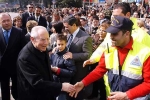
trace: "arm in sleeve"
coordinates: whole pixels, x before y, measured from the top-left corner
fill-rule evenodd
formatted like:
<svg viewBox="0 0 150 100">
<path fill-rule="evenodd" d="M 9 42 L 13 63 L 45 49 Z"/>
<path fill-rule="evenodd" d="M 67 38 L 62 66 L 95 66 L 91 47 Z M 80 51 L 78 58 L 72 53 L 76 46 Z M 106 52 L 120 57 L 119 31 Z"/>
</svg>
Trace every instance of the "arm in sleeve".
<svg viewBox="0 0 150 100">
<path fill-rule="evenodd" d="M 99 45 L 98 47 L 93 53 L 90 58 L 90 60 L 94 61 L 92 62 L 94 63 L 99 62 L 100 58 L 102 55 L 104 51 L 104 49 Z"/>
<path fill-rule="evenodd" d="M 139 85 L 131 89 L 126 92 L 129 98 L 132 99 L 139 97 L 141 97 L 149 94 L 150 92 L 150 57 L 148 57 L 148 59 L 144 62 L 143 69 L 143 82 Z"/>
<path fill-rule="evenodd" d="M 44 80 L 41 74 L 33 63 L 27 60 L 26 61 L 22 59 L 19 59 L 18 62 L 18 66 L 20 71 L 31 86 L 38 91 L 48 92 L 52 94 L 53 95 L 58 95 L 61 91 L 62 87 L 62 84 L 61 83 L 51 82 L 53 81 L 48 81 Z"/>
<path fill-rule="evenodd" d="M 69 77 L 67 78 L 73 77 L 76 71 L 76 67 L 74 61 L 72 59 L 68 59 L 64 61 L 64 65 L 66 66 L 66 69 L 62 69 L 61 67 L 59 75 L 63 77 L 67 77 L 65 78 Z"/>
<path fill-rule="evenodd" d="M 44 21 L 44 27 L 47 28 L 47 22 L 45 18 Z"/>
<path fill-rule="evenodd" d="M 107 48 L 108 45 L 110 47 L 112 43 L 111 42 L 110 35 L 108 32 L 104 40 L 93 53 L 91 57 L 90 56 L 90 60 L 94 63 L 99 62 L 102 55 L 105 50 L 107 50 L 108 46 Z"/>
<path fill-rule="evenodd" d="M 105 66 L 105 58 L 103 53 L 102 56 L 97 67 L 82 80 L 82 81 L 84 84 L 84 86 L 86 86 L 101 78 L 102 76 L 103 78 L 103 76 L 107 71 L 107 70 Z"/>
<path fill-rule="evenodd" d="M 85 61 L 85 60 L 89 59 L 90 55 L 91 57 L 92 51 L 92 41 L 91 37 L 88 36 L 85 40 L 82 47 L 82 52 L 80 53 L 73 53 L 73 60 L 78 61 Z"/>
<path fill-rule="evenodd" d="M 20 35 L 20 40 L 21 46 L 20 44 L 21 48 L 22 49 L 27 43 L 25 36 L 23 32 L 23 30 L 21 30 Z"/>
</svg>

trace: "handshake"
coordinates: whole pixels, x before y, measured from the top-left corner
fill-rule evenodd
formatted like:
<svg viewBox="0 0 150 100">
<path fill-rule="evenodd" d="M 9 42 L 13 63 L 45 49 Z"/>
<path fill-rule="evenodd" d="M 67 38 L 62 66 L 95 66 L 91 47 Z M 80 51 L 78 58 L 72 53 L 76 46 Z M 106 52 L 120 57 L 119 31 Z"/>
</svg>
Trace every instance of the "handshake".
<svg viewBox="0 0 150 100">
<path fill-rule="evenodd" d="M 72 85 L 68 83 L 62 83 L 62 91 L 64 91 L 68 93 L 70 93 L 68 94 L 72 97 L 75 97 L 76 98 L 79 92 L 83 89 L 84 85 L 82 81 L 80 82 L 78 82 L 74 85 Z"/>
<path fill-rule="evenodd" d="M 80 82 L 78 82 L 74 85 L 72 85 L 68 83 L 62 83 L 62 91 L 65 91 L 69 93 L 69 96 L 74 97 L 76 98 L 79 92 L 83 89 L 84 85 L 82 81 Z M 117 92 L 111 92 L 109 97 L 108 95 L 108 99 L 106 100 L 129 100 L 128 96 L 127 96 L 126 92 L 125 92 L 115 91 Z"/>
</svg>

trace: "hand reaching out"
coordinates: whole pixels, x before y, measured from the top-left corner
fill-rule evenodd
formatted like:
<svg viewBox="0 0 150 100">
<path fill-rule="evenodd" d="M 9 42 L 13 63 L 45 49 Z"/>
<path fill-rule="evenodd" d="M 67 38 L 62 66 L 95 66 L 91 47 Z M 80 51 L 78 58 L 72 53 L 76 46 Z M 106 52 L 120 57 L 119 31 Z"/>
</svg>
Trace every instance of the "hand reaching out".
<svg viewBox="0 0 150 100">
<path fill-rule="evenodd" d="M 62 83 L 62 91 L 68 92 L 69 93 L 75 91 L 75 86 L 70 84 L 71 83 Z"/>
<path fill-rule="evenodd" d="M 75 97 L 76 98 L 79 92 L 83 89 L 84 85 L 82 81 L 80 82 L 78 82 L 74 85 L 76 90 L 69 93 L 69 94 L 71 97 Z"/>
<path fill-rule="evenodd" d="M 84 68 L 86 65 L 93 64 L 92 60 L 88 59 L 89 60 L 84 61 L 83 66 Z"/>
</svg>

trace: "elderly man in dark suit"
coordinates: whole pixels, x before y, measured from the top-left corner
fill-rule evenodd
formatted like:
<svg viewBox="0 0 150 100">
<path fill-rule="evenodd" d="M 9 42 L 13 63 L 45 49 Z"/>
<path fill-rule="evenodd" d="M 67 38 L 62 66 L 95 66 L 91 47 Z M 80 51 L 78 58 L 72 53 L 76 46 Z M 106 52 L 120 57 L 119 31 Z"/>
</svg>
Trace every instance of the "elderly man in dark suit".
<svg viewBox="0 0 150 100">
<path fill-rule="evenodd" d="M 40 6 L 36 6 L 35 11 L 35 15 L 33 16 L 28 17 L 28 19 L 26 20 L 30 21 L 28 20 L 33 20 L 37 21 L 38 25 L 43 26 L 46 28 L 47 28 L 47 22 L 45 17 L 41 16 L 41 14 L 42 8 Z"/>
<path fill-rule="evenodd" d="M 11 93 L 15 100 L 16 98 L 17 100 L 17 78 L 16 65 L 17 57 L 20 51 L 24 46 L 26 44 L 25 39 L 25 37 L 23 33 L 22 34 L 22 30 L 14 27 L 12 27 L 12 21 L 10 15 L 6 13 L 1 13 L 0 16 L 0 26 L 1 24 L 0 31 L 0 80 L 1 86 L 2 100 L 10 100 L 10 77 L 12 81 Z"/>
<path fill-rule="evenodd" d="M 90 36 L 79 28 L 79 21 L 73 16 L 68 16 L 65 20 L 64 18 L 64 23 L 63 23 L 65 27 L 65 28 L 70 34 L 69 39 L 68 37 L 68 42 L 67 47 L 68 45 L 68 50 L 69 52 L 64 55 L 65 60 L 66 59 L 70 58 L 74 60 L 75 62 L 75 66 L 77 67 L 77 71 L 74 77 L 73 78 L 71 83 L 74 84 L 84 78 L 89 72 L 89 67 L 87 67 L 83 68 L 83 62 L 88 59 L 89 59 L 90 55 L 91 57 L 92 51 L 92 40 Z M 71 98 L 71 100 L 83 100 L 83 96 L 87 97 L 85 96 L 89 95 L 85 93 L 89 91 L 86 88 L 85 91 L 80 92 L 80 93 L 76 99 L 75 98 Z"/>
<path fill-rule="evenodd" d="M 36 26 L 32 28 L 31 33 L 31 40 L 21 51 L 18 57 L 18 63 L 17 61 L 18 67 L 17 69 L 18 73 L 18 100 L 55 100 L 54 97 L 58 95 L 61 91 L 71 92 L 71 91 L 75 90 L 75 87 L 72 85 L 68 83 L 59 83 L 53 82 L 52 73 L 50 66 L 49 57 L 47 49 L 46 49 L 49 43 L 49 34 L 45 27 L 41 26 Z"/>
<path fill-rule="evenodd" d="M 25 32 L 26 33 L 27 33 L 26 29 L 26 25 L 28 17 L 33 16 L 34 16 L 34 5 L 33 4 L 29 4 L 28 3 L 27 8 L 28 11 L 23 13 L 21 17 L 22 17 L 22 26 Z"/>
</svg>

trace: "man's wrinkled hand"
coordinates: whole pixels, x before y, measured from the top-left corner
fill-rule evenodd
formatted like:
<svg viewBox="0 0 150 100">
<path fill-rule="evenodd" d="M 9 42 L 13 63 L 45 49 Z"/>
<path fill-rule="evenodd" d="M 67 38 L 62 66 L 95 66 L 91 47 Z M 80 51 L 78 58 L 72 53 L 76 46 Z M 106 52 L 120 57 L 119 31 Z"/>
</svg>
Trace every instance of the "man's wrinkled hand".
<svg viewBox="0 0 150 100">
<path fill-rule="evenodd" d="M 69 83 L 62 83 L 62 91 L 68 92 L 69 93 L 75 91 L 75 86 Z"/>
</svg>

